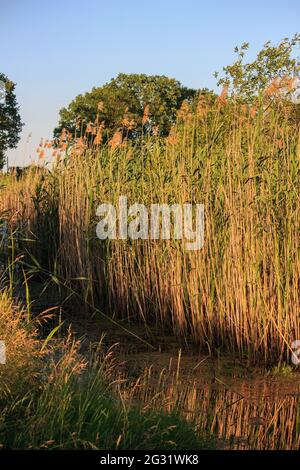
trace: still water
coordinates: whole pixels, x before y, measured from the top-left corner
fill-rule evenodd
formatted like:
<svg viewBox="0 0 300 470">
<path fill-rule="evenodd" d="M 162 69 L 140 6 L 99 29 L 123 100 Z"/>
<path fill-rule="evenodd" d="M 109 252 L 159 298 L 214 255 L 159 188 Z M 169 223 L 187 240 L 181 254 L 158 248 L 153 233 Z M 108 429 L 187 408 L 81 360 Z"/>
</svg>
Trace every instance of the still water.
<svg viewBox="0 0 300 470">
<path fill-rule="evenodd" d="M 300 410 L 299 406 L 300 386 L 300 374 L 289 370 L 275 374 L 256 368 L 248 368 L 243 364 L 229 360 L 216 360 L 211 358 L 177 354 L 169 354 L 157 353 L 137 353 L 127 357 L 127 367 L 129 371 L 143 371 L 142 377 L 134 391 L 134 396 L 148 407 L 162 407 L 169 411 L 177 409 L 195 426 L 200 435 L 215 436 L 217 449 L 300 449 Z"/>
</svg>

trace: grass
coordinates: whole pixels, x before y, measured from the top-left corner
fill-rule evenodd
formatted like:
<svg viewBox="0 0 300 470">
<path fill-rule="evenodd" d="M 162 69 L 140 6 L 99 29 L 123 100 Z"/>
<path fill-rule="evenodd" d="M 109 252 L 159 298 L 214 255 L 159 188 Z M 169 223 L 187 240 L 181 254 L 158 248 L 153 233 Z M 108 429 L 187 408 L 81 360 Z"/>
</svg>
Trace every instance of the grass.
<svg viewBox="0 0 300 470">
<path fill-rule="evenodd" d="M 7 362 L 5 365 L 0 365 L 0 395 L 3 397 L 14 394 L 18 394 L 30 387 L 43 363 L 43 355 L 40 351 L 36 330 L 29 324 L 25 320 L 23 312 L 20 313 L 13 303 L 7 292 L 4 289 L 0 294 L 0 340 L 5 341 Z"/>
<path fill-rule="evenodd" d="M 36 449 L 96 449 L 100 450 L 115 449 L 195 449 L 208 448 L 213 445 L 201 440 L 195 433 L 190 425 L 177 415 L 160 411 L 156 412 L 152 411 L 143 413 L 136 407 L 124 408 L 118 399 L 105 389 L 100 376 L 93 378 L 87 378 L 82 382 L 74 381 L 61 384 L 50 385 L 37 397 L 31 398 L 24 410 L 24 403 L 19 407 L 14 404 L 12 411 L 12 420 L 10 424 L 9 409 L 6 424 L 2 429 L 1 436 L 3 445 L 7 448 Z M 12 430 L 16 424 L 16 416 L 22 419 L 22 423 L 17 430 Z"/>
<path fill-rule="evenodd" d="M 116 319 L 128 319 L 149 326 L 155 325 L 160 331 L 175 333 L 180 340 L 195 344 L 211 353 L 226 352 L 269 365 L 289 361 L 291 341 L 300 337 L 300 305 L 299 290 L 300 264 L 298 239 L 300 222 L 299 185 L 300 142 L 298 126 L 289 118 L 288 104 L 275 100 L 267 104 L 262 100 L 254 111 L 230 99 L 207 103 L 201 100 L 197 109 L 181 111 L 168 140 L 147 135 L 135 143 L 125 141 L 113 147 L 108 144 L 85 148 L 67 147 L 65 158 L 60 159 L 50 174 L 27 174 L 19 181 L 14 181 L 0 193 L 0 209 L 9 210 L 9 222 L 32 241 L 22 248 L 31 253 L 40 265 L 45 266 L 80 296 L 88 314 L 101 309 Z M 100 242 L 96 237 L 96 207 L 103 202 L 116 203 L 120 195 L 126 195 L 129 203 L 203 203 L 205 207 L 205 241 L 203 250 L 187 252 L 180 241 L 129 240 Z"/>
<path fill-rule="evenodd" d="M 278 377 L 292 377 L 295 371 L 292 366 L 285 364 L 278 364 L 278 365 L 274 367 L 269 371 L 268 372 L 271 376 Z"/>
</svg>

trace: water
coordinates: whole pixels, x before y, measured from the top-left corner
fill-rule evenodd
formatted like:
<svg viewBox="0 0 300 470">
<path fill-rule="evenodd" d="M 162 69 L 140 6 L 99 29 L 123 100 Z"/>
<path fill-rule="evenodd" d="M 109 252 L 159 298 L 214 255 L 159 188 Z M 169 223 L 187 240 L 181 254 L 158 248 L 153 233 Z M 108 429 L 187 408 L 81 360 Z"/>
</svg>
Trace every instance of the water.
<svg viewBox="0 0 300 470">
<path fill-rule="evenodd" d="M 125 389 L 130 381 L 131 386 L 127 393 L 127 399 L 135 401 L 146 408 L 163 409 L 167 411 L 177 410 L 190 421 L 201 435 L 214 436 L 218 449 L 269 449 L 300 449 L 300 371 L 287 367 L 274 376 L 274 370 L 268 371 L 258 364 L 254 366 L 229 356 L 212 357 L 204 355 L 189 346 L 182 346 L 182 350 L 178 351 L 178 341 L 173 337 L 153 336 L 152 341 L 157 347 L 155 351 L 117 327 L 101 319 L 83 320 L 72 317 L 68 320 L 79 337 L 86 335 L 86 349 L 98 343 L 102 335 L 105 334 L 104 344 L 109 345 L 119 343 L 114 347 L 115 363 L 126 383 Z M 144 329 L 141 327 L 134 330 L 136 334 L 143 337 Z"/>
<path fill-rule="evenodd" d="M 158 408 L 162 406 L 169 411 L 177 409 L 191 422 L 195 425 L 200 435 L 213 435 L 216 439 L 217 448 L 238 450 L 245 449 L 291 449 L 298 450 L 300 446 L 299 383 L 299 373 L 291 373 L 289 377 L 274 377 L 261 370 L 257 369 L 243 371 L 240 367 L 229 366 L 230 361 L 222 359 L 218 361 L 188 355 L 180 357 L 180 365 L 177 356 L 165 354 L 149 353 L 147 359 L 145 354 L 128 357 L 128 367 L 146 367 L 145 377 L 142 385 L 135 393 L 136 398 L 145 403 L 151 402 L 151 406 Z"/>
</svg>

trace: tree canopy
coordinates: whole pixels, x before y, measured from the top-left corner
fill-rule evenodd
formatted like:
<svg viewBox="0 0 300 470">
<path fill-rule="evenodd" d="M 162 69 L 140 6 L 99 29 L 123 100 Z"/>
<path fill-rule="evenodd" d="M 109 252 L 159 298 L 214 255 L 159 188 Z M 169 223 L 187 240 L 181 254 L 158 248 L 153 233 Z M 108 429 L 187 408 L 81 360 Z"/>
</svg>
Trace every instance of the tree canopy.
<svg viewBox="0 0 300 470">
<path fill-rule="evenodd" d="M 246 62 L 246 52 L 249 48 L 249 44 L 245 42 L 240 47 L 236 47 L 235 51 L 237 58 L 234 63 L 223 68 L 224 75 L 219 79 L 218 84 L 229 88 L 235 95 L 249 101 L 263 92 L 270 92 L 269 95 L 276 91 L 294 91 L 300 76 L 300 59 L 295 50 L 300 46 L 300 34 L 296 34 L 291 38 L 285 38 L 277 45 L 273 45 L 269 40 L 263 47 L 252 62 Z M 219 74 L 215 73 L 217 79 Z"/>
<path fill-rule="evenodd" d="M 151 131 L 155 127 L 161 135 L 167 135 L 172 124 L 176 119 L 176 113 L 184 100 L 191 100 L 195 95 L 197 91 L 182 86 L 179 81 L 165 76 L 148 76 L 144 74 L 120 74 L 103 86 L 93 88 L 90 92 L 78 96 L 65 108 L 61 108 L 59 125 L 54 131 L 54 138 L 58 137 L 64 128 L 74 136 L 85 132 L 88 126 L 100 122 L 106 130 L 108 138 L 117 130 L 122 129 L 126 132 L 128 137 L 134 137 L 145 131 Z"/>
<path fill-rule="evenodd" d="M 15 84 L 7 78 L 6 74 L 0 73 L 0 170 L 5 165 L 5 152 L 9 149 L 15 148 L 20 138 L 20 134 L 23 124 L 22 124 L 16 97 L 14 92 L 15 88 Z"/>
</svg>

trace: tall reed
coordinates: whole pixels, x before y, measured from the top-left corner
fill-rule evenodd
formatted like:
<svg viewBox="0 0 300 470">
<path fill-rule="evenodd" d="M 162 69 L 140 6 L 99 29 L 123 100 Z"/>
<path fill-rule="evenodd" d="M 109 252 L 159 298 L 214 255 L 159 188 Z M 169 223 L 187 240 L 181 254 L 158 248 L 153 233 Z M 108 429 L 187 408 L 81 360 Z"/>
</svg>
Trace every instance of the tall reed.
<svg viewBox="0 0 300 470">
<path fill-rule="evenodd" d="M 299 235 L 300 219 L 299 188 L 300 138 L 299 127 L 289 119 L 288 107 L 280 103 L 267 107 L 262 103 L 256 109 L 219 99 L 213 105 L 201 99 L 195 110 L 182 109 L 168 139 L 164 140 L 157 136 L 145 136 L 135 143 L 125 141 L 116 145 L 99 145 L 80 151 L 67 150 L 68 156 L 55 166 L 51 175 L 42 182 L 45 199 L 36 206 L 36 188 L 26 176 L 19 185 L 30 189 L 30 201 L 22 204 L 19 188 L 3 190 L 1 197 L 3 207 L 18 210 L 19 218 L 28 220 L 33 228 L 38 212 L 46 205 L 52 214 L 57 213 L 58 243 L 56 249 L 61 277 L 69 281 L 89 304 L 101 305 L 119 318 L 143 322 L 184 338 L 210 351 L 221 349 L 255 360 L 274 363 L 290 357 L 290 343 L 300 337 L 300 308 L 299 285 L 300 272 Z M 96 237 L 96 209 L 99 203 L 108 202 L 117 205 L 120 194 L 128 197 L 128 203 L 203 203 L 205 207 L 205 245 L 200 251 L 186 251 L 181 241 L 129 240 L 100 242 Z M 44 249 L 42 238 L 39 245 Z"/>
</svg>

